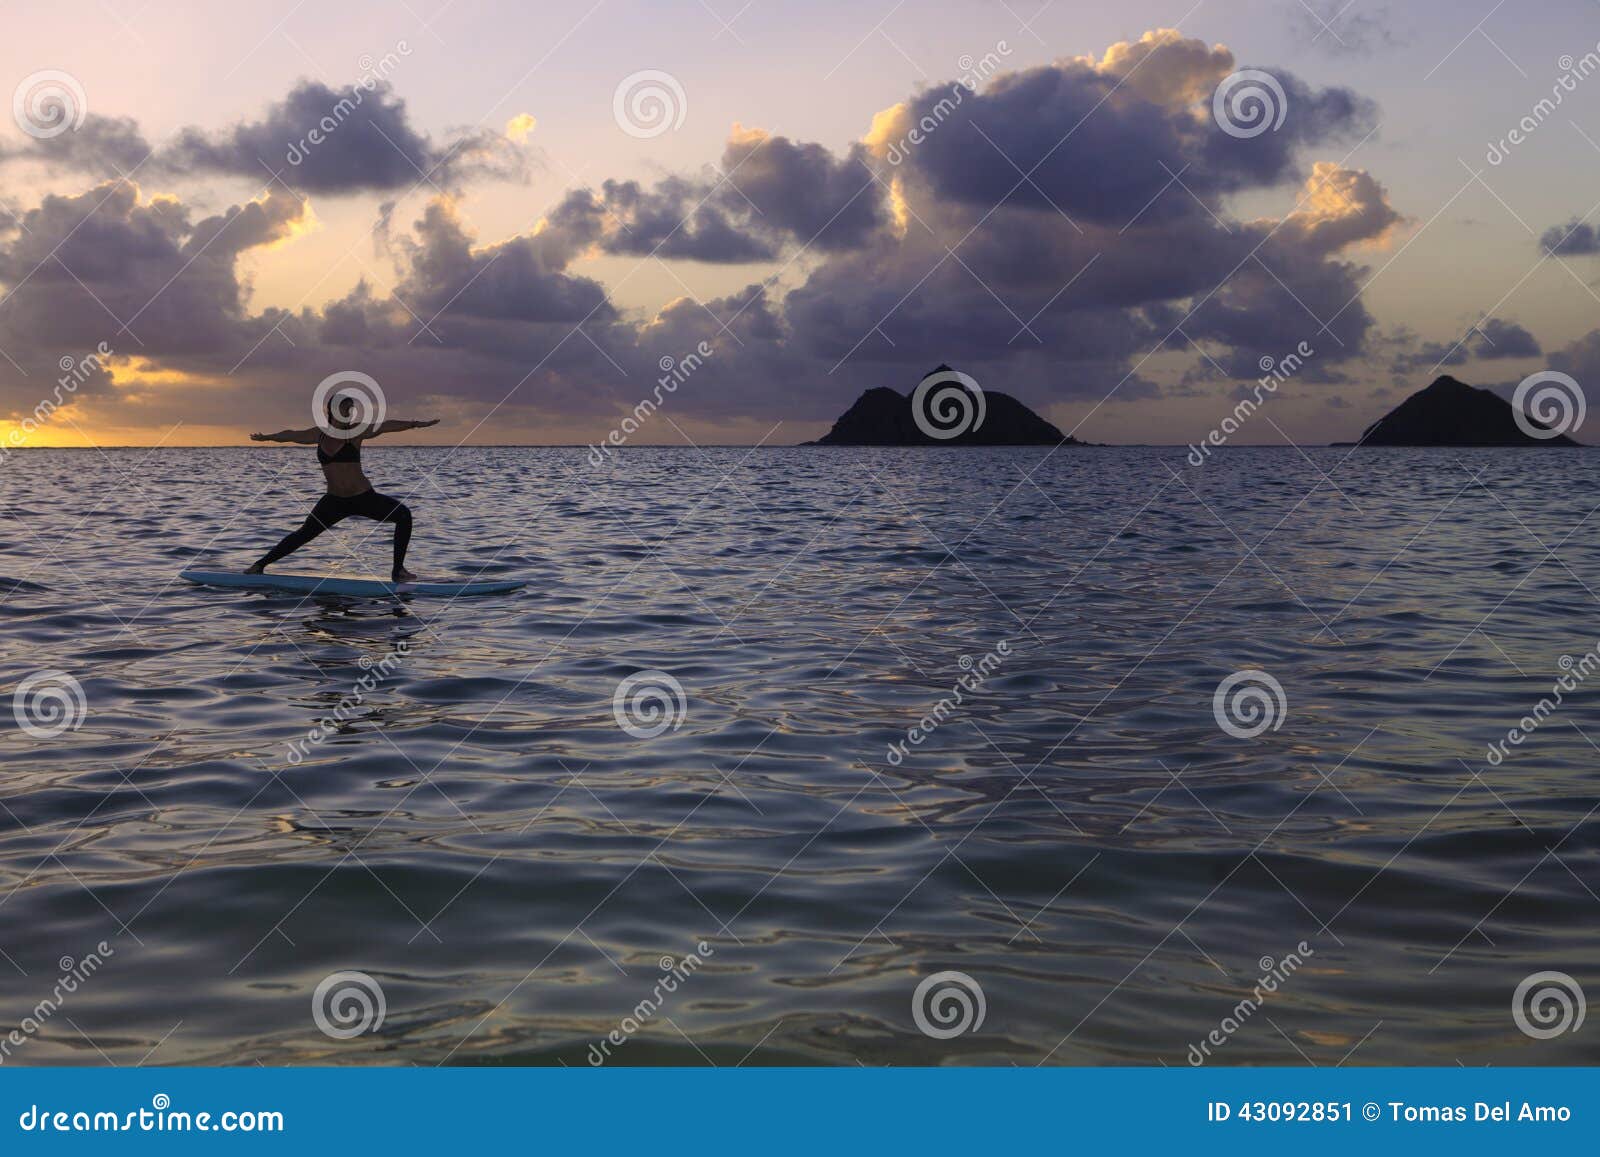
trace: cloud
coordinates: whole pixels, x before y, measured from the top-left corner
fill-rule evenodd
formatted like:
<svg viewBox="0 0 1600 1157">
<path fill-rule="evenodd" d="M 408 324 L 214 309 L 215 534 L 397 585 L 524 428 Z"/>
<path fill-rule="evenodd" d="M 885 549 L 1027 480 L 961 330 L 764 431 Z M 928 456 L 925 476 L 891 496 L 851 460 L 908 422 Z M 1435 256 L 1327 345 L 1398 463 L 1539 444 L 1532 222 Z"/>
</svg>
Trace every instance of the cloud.
<svg viewBox="0 0 1600 1157">
<path fill-rule="evenodd" d="M 1330 162 L 1317 162 L 1306 183 L 1300 206 L 1283 219 L 1282 228 L 1285 234 L 1296 237 L 1307 251 L 1332 254 L 1356 244 L 1383 244 L 1403 219 L 1388 203 L 1386 189 L 1365 171 L 1345 168 Z"/>
<path fill-rule="evenodd" d="M 722 157 L 723 202 L 731 206 L 745 201 L 754 213 L 753 223 L 825 254 L 858 248 L 886 224 L 885 191 L 859 149 L 839 159 L 819 144 L 798 142 L 736 125 Z"/>
<path fill-rule="evenodd" d="M 1501 359 L 1539 356 L 1542 352 L 1541 345 L 1530 332 L 1517 323 L 1495 318 L 1488 318 L 1475 329 L 1476 339 L 1473 348 L 1474 356 L 1485 359 Z"/>
<path fill-rule="evenodd" d="M 1546 252 L 1555 256 L 1572 256 L 1600 254 L 1600 230 L 1578 219 L 1574 219 L 1566 225 L 1550 227 L 1540 238 L 1540 246 Z"/>
<path fill-rule="evenodd" d="M 104 177 L 131 175 L 136 169 L 163 178 L 212 175 L 236 177 L 265 184 L 275 176 L 296 190 L 323 195 L 410 190 L 419 187 L 454 189 L 479 178 L 519 179 L 527 173 L 530 158 L 520 145 L 532 127 L 516 117 L 511 124 L 516 136 L 479 129 L 462 130 L 440 144 L 412 126 L 406 106 L 386 81 L 368 80 L 335 89 L 311 80 L 300 82 L 259 116 L 215 132 L 189 126 L 151 147 L 131 119 L 89 115 L 79 130 L 40 140 L 4 155 L 7 160 L 26 159 Z"/>
<path fill-rule="evenodd" d="M 718 263 L 743 263 L 771 260 L 777 256 L 781 245 L 768 231 L 752 229 L 745 220 L 748 215 L 714 200 L 714 191 L 703 182 L 669 176 L 649 190 L 635 181 L 604 181 L 598 196 L 590 190 L 576 190 L 550 215 L 577 235 L 590 238 L 603 252 L 639 256 L 655 256 Z"/>
<path fill-rule="evenodd" d="M 1376 9 L 1356 10 L 1352 0 L 1300 0 L 1297 4 L 1285 6 L 1291 31 L 1301 44 L 1329 55 L 1370 55 L 1382 49 L 1394 47 L 1402 42 L 1393 27 L 1393 17 L 1387 6 Z"/>
<path fill-rule="evenodd" d="M 1432 342 L 1417 344 L 1414 335 L 1402 335 L 1396 343 L 1398 349 L 1391 366 L 1393 372 L 1401 376 L 1420 370 L 1432 372 L 1442 367 L 1460 366 L 1472 359 L 1493 360 L 1534 357 L 1542 355 L 1542 346 L 1532 333 L 1516 322 L 1491 317 L 1470 328 L 1456 340 L 1448 343 Z"/>
</svg>

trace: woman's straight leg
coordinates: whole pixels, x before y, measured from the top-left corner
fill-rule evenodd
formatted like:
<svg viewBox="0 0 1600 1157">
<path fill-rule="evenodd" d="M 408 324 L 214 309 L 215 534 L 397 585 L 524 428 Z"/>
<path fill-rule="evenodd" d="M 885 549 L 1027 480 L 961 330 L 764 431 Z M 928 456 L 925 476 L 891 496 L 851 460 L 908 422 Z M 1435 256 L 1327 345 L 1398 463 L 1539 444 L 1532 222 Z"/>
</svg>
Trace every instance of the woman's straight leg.
<svg viewBox="0 0 1600 1157">
<path fill-rule="evenodd" d="M 333 495 L 323 495 L 300 527 L 286 536 L 254 565 L 253 570 L 263 569 L 305 545 L 346 516 Z"/>
</svg>

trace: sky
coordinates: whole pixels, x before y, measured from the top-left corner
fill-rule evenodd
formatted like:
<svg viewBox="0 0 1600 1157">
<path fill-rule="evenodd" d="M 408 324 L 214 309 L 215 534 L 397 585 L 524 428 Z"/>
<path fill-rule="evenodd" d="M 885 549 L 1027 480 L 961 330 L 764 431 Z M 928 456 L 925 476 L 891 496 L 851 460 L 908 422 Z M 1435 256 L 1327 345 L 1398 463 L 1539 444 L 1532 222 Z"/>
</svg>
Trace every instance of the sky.
<svg viewBox="0 0 1600 1157">
<path fill-rule="evenodd" d="M 1441 372 L 1506 392 L 1527 375 L 1555 369 L 1591 389 L 1600 367 L 1600 8 L 1587 0 L 1177 0 L 902 0 L 580 0 L 572 5 L 420 0 L 331 5 L 100 0 L 88 9 L 30 2 L 0 8 L 0 86 L 13 90 L 12 115 L 0 122 L 0 446 L 215 445 L 310 423 L 318 383 L 362 374 L 392 417 L 439 417 L 417 442 L 590 444 L 624 428 L 631 443 L 790 444 L 819 436 L 864 388 L 908 391 L 941 362 L 1025 402 L 1080 439 L 1111 443 L 1194 443 L 1218 427 L 1270 366 L 1282 378 L 1235 442 L 1344 441 Z"/>
</svg>

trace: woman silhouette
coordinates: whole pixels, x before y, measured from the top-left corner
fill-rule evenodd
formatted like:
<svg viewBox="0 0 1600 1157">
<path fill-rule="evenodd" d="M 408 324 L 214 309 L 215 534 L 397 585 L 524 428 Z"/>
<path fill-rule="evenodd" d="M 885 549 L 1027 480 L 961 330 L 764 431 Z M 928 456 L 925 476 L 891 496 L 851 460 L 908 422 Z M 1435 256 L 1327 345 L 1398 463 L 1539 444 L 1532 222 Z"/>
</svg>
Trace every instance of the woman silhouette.
<svg viewBox="0 0 1600 1157">
<path fill-rule="evenodd" d="M 403 567 L 412 529 L 412 514 L 406 505 L 375 490 L 360 467 L 361 443 L 382 434 L 423 428 L 437 424 L 437 420 L 388 420 L 367 431 L 359 431 L 354 418 L 356 399 L 348 395 L 335 396 L 328 405 L 329 426 L 251 435 L 251 440 L 315 445 L 328 488 L 299 529 L 289 534 L 244 573 L 262 574 L 268 566 L 310 542 L 327 529 L 351 515 L 394 524 L 392 579 L 396 582 L 414 581 L 416 576 Z M 351 431 L 349 438 L 336 436 L 342 431 Z"/>
</svg>

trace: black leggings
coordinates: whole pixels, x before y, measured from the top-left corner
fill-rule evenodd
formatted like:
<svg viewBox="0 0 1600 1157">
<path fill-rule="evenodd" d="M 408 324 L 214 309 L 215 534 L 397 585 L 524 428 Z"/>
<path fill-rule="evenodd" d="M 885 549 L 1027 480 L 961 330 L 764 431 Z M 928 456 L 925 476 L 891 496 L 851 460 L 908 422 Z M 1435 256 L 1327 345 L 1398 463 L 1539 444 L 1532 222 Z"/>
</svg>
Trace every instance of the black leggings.
<svg viewBox="0 0 1600 1157">
<path fill-rule="evenodd" d="M 346 517 L 357 516 L 394 524 L 392 577 L 397 578 L 402 569 L 412 530 L 412 516 L 409 508 L 397 500 L 372 490 L 348 498 L 326 493 L 316 504 L 300 528 L 285 537 L 258 562 L 264 568 L 303 546 Z"/>
</svg>

